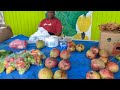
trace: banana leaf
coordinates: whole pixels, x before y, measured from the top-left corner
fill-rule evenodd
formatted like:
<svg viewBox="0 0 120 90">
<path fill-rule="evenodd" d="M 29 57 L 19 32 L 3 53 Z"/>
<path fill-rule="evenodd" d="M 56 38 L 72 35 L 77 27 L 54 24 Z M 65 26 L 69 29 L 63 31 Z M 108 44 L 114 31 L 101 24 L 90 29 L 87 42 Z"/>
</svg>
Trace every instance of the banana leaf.
<svg viewBox="0 0 120 90">
<path fill-rule="evenodd" d="M 63 29 L 63 34 L 67 36 L 73 36 L 77 33 L 76 30 L 76 24 L 77 20 L 80 15 L 85 15 L 86 17 L 86 14 L 90 11 L 56 11 L 56 16 L 61 22 L 64 28 Z"/>
</svg>

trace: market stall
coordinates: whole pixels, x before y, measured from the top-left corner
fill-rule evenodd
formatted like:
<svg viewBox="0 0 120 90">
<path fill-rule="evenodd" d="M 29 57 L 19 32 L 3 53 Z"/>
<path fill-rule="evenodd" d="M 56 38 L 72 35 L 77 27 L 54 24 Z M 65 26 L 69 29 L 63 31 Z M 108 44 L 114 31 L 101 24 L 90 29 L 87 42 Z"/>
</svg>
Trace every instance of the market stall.
<svg viewBox="0 0 120 90">
<path fill-rule="evenodd" d="M 71 52 L 70 57 L 69 59 L 71 64 L 71 68 L 67 71 L 66 70 L 68 77 L 68 79 L 85 79 L 86 77 L 86 73 L 91 70 L 92 70 L 90 65 L 91 61 L 90 59 L 86 57 L 86 52 L 93 46 L 98 46 L 99 42 L 89 41 L 73 41 L 77 44 L 83 44 L 85 46 L 85 50 L 83 52 L 79 52 L 77 51 Z M 43 62 L 42 66 L 31 65 L 30 67 L 24 74 L 20 75 L 17 70 L 15 70 L 9 74 L 5 74 L 7 73 L 5 71 L 0 74 L 0 79 L 38 79 L 38 74 L 41 69 L 45 67 L 44 61 L 46 60 L 43 60 Z M 18 52 L 22 51 L 20 50 L 11 49 L 8 45 L 10 42 L 16 39 L 24 40 L 28 40 L 29 38 L 25 36 L 21 35 L 19 35 L 17 36 L 12 38 L 0 44 L 0 49 L 11 50 L 14 52 Z M 50 56 L 50 51 L 54 48 L 45 47 L 39 50 L 44 53 L 44 56 L 45 54 L 47 58 L 48 57 Z M 28 44 L 26 50 L 36 49 L 36 45 L 34 44 Z M 120 73 L 119 70 L 116 74 L 115 72 L 115 79 L 119 79 L 120 77 Z M 53 73 L 60 68 L 57 67 L 56 65 L 56 67 L 52 69 Z M 58 48 L 61 52 L 64 49 L 59 46 L 57 47 L 55 48 Z M 113 57 L 112 61 L 117 63 L 118 61 L 114 58 Z M 59 61 L 61 60 L 59 56 L 57 59 Z M 111 56 L 110 58 L 112 58 Z"/>
<path fill-rule="evenodd" d="M 60 11 L 54 12 L 56 11 L 48 11 L 46 14 L 46 18 L 44 20 L 43 17 L 45 14 L 41 15 L 41 21 L 38 26 L 37 25 L 38 23 L 33 19 L 34 22 L 37 23 L 34 27 L 33 22 L 28 24 L 27 23 L 29 19 L 28 20 L 27 15 L 32 12 L 21 12 L 21 16 L 17 13 L 13 12 L 13 16 L 22 18 L 25 14 L 26 19 L 23 18 L 23 21 L 20 21 L 16 19 L 15 20 L 18 24 L 11 23 L 12 19 L 10 16 L 8 20 L 8 12 L 1 14 L 2 18 L 5 14 L 5 20 L 9 25 L 1 23 L 0 28 L 0 79 L 120 79 L 120 72 L 119 68 L 120 64 L 120 24 L 111 22 L 107 23 L 97 24 L 98 29 L 94 29 L 98 32 L 93 34 L 91 28 L 93 24 L 92 21 L 92 11 Z M 97 37 L 100 32 L 100 38 L 95 41 L 91 40 L 93 36 Z M 27 22 L 21 23 L 26 27 L 22 27 L 20 22 L 22 22 L 27 20 Z M 35 16 L 38 13 L 42 13 L 40 12 L 36 12 Z M 38 30 L 34 29 L 37 26 Z M 18 28 L 19 25 L 19 30 Z"/>
</svg>

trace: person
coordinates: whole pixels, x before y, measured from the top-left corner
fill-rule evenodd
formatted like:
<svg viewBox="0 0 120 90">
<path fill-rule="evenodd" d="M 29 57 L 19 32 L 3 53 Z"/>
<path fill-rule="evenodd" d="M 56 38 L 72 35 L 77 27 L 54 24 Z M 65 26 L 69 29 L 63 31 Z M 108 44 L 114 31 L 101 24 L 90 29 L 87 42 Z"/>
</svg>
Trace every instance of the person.
<svg viewBox="0 0 120 90">
<path fill-rule="evenodd" d="M 62 32 L 62 25 L 59 19 L 55 17 L 55 11 L 47 11 L 47 18 L 46 18 L 40 22 L 39 28 L 40 27 L 42 27 L 47 30 L 50 35 L 53 35 L 60 36 Z"/>
</svg>

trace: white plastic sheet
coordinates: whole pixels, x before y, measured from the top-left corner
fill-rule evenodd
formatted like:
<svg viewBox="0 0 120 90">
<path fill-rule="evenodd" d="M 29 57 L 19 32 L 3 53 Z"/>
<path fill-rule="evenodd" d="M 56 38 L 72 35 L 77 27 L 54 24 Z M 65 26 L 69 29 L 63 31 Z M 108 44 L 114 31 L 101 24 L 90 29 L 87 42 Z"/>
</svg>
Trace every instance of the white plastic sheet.
<svg viewBox="0 0 120 90">
<path fill-rule="evenodd" d="M 32 35 L 30 37 L 28 41 L 28 43 L 36 43 L 37 40 L 41 40 L 45 41 L 45 37 L 51 36 L 50 35 L 47 30 L 46 31 L 43 27 L 39 27 L 37 31 L 38 32 L 36 32 Z"/>
</svg>

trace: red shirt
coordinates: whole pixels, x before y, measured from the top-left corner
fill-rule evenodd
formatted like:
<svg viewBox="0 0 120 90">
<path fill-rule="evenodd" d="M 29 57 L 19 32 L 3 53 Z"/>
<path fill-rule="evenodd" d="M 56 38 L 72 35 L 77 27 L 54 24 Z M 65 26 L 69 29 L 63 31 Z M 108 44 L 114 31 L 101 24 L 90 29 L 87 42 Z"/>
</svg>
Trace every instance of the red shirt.
<svg viewBox="0 0 120 90">
<path fill-rule="evenodd" d="M 49 32 L 51 33 L 58 34 L 62 32 L 62 25 L 59 19 L 55 18 L 51 19 L 45 18 L 47 19 L 42 20 L 39 26 L 44 28 L 45 29 Z"/>
</svg>

